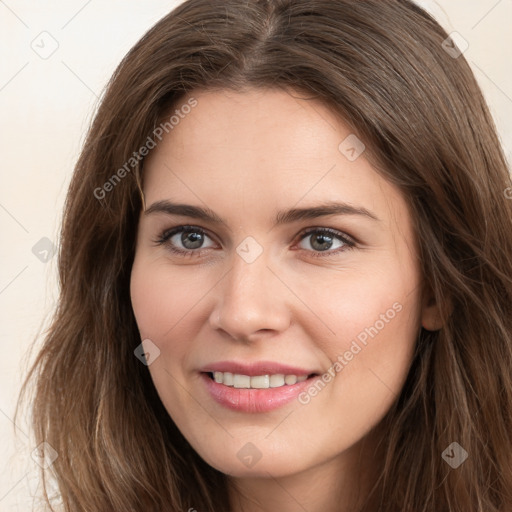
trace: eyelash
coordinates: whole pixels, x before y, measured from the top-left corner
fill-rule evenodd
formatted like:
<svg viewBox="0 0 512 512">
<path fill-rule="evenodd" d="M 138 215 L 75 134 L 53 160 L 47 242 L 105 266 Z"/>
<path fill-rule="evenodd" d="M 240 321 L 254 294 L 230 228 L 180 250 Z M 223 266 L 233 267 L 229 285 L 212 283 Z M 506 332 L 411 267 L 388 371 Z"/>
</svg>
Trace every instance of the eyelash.
<svg viewBox="0 0 512 512">
<path fill-rule="evenodd" d="M 324 251 L 320 251 L 301 249 L 309 253 L 314 257 L 330 257 L 355 248 L 356 242 L 350 237 L 332 228 L 318 227 L 308 228 L 298 235 L 299 242 L 311 235 L 317 233 L 326 234 L 343 242 L 344 246 L 333 251 L 329 250 Z M 198 257 L 209 249 L 190 249 L 186 250 L 180 249 L 170 243 L 170 238 L 176 234 L 182 232 L 191 232 L 200 234 L 211 238 L 205 230 L 197 226 L 186 225 L 164 230 L 154 242 L 157 245 L 166 245 L 171 252 L 182 257 Z"/>
</svg>

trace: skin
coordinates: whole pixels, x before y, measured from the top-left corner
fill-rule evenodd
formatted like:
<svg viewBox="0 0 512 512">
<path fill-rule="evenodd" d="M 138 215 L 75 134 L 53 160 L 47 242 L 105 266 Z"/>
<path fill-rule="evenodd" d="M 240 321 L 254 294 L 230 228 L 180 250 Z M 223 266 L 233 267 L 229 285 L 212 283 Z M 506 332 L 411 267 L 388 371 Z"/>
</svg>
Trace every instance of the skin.
<svg viewBox="0 0 512 512">
<path fill-rule="evenodd" d="M 372 482 L 380 455 L 375 450 L 380 423 L 404 384 L 420 327 L 436 329 L 436 307 L 422 285 L 411 215 L 402 193 L 375 171 L 363 154 L 351 162 L 337 147 L 353 131 L 318 100 L 305 100 L 290 91 L 249 89 L 243 92 L 223 91 L 192 91 L 198 103 L 162 140 L 145 161 L 143 189 L 146 209 L 161 199 L 209 208 L 225 220 L 226 225 L 168 213 L 141 213 L 131 280 L 132 303 L 142 340 L 149 338 L 161 352 L 148 367 L 164 406 L 187 440 L 207 463 L 230 476 L 233 510 L 249 512 L 273 510 L 296 512 L 299 502 L 307 511 L 340 512 L 358 509 Z M 334 362 L 349 349 L 353 340 L 397 303 L 402 307 L 307 405 L 295 400 L 272 412 L 250 414 L 226 409 L 211 399 L 198 372 L 207 363 L 224 360 L 271 360 L 327 372 Z M 371 211 L 379 221 L 360 215 L 331 215 L 273 226 L 276 211 L 313 206 L 326 201 L 339 201 Z M 206 230 L 201 254 L 184 257 L 171 253 L 168 245 L 154 243 L 164 230 L 189 224 Z M 334 236 L 322 252 L 315 243 L 315 233 L 303 237 L 305 228 L 331 228 L 357 241 L 350 249 Z M 250 235 L 264 251 L 249 264 L 235 250 Z M 236 453 L 249 442 L 255 445 L 263 457 L 250 468 L 241 463 Z M 182 242 L 180 233 L 171 238 L 179 249 L 196 253 Z"/>
</svg>

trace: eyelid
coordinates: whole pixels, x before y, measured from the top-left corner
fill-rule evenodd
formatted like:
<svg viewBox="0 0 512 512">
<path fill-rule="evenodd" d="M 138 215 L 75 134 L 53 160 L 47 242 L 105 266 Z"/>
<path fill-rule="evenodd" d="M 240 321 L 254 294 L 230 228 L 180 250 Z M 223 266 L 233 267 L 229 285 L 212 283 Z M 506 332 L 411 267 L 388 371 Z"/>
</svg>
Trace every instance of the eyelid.
<svg viewBox="0 0 512 512">
<path fill-rule="evenodd" d="M 326 233 L 332 236 L 340 239 L 344 242 L 353 244 L 360 243 L 352 236 L 345 232 L 332 228 L 325 226 L 314 226 L 312 227 L 306 228 L 300 232 L 297 236 L 297 238 L 301 239 L 309 235 L 317 232 L 321 232 Z"/>
<path fill-rule="evenodd" d="M 193 232 L 197 232 L 202 234 L 215 241 L 215 236 L 211 235 L 208 230 L 199 226 L 186 224 L 188 225 L 178 225 L 172 228 L 164 229 L 153 242 L 157 245 L 161 245 L 169 242 L 170 238 L 179 233 L 188 231 Z M 200 248 L 196 250 L 173 248 L 177 251 L 184 253 L 198 253 L 207 249 Z"/>
<path fill-rule="evenodd" d="M 294 244 L 296 244 L 314 233 L 325 233 L 343 242 L 344 246 L 335 250 L 318 251 L 302 249 L 294 249 L 304 251 L 315 257 L 326 257 L 333 256 L 354 248 L 359 242 L 353 236 L 339 230 L 325 226 L 311 226 L 300 231 L 294 239 Z M 171 237 L 181 232 L 191 231 L 200 233 L 215 241 L 216 237 L 211 235 L 207 229 L 194 225 L 179 225 L 172 228 L 166 229 L 162 232 L 154 242 L 157 245 L 162 245 L 167 243 Z M 182 249 L 169 244 L 169 250 L 182 256 L 198 256 L 212 247 L 193 249 Z"/>
<path fill-rule="evenodd" d="M 306 252 L 313 257 L 322 257 L 326 258 L 330 257 L 334 257 L 340 254 L 355 248 L 359 242 L 354 237 L 346 233 L 336 229 L 324 226 L 314 226 L 312 227 L 306 228 L 299 233 L 296 238 L 299 242 L 306 238 L 314 233 L 325 233 L 330 236 L 339 240 L 344 244 L 343 246 L 334 250 L 319 251 L 300 249 L 298 249 Z"/>
</svg>

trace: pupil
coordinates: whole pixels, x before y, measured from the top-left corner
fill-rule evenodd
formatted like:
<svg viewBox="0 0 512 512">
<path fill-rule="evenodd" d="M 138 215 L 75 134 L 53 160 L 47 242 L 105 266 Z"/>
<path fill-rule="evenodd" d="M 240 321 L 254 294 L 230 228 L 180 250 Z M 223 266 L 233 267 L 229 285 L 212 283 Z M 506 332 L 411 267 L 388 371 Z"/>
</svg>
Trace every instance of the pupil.
<svg viewBox="0 0 512 512">
<path fill-rule="evenodd" d="M 320 250 L 325 250 L 330 247 L 326 247 L 325 244 L 331 244 L 332 242 L 332 237 L 328 235 L 322 234 L 320 234 L 315 237 L 314 236 L 312 245 L 317 249 Z M 315 244 L 320 244 L 320 246 L 319 247 L 315 247 Z"/>
<path fill-rule="evenodd" d="M 191 232 L 187 233 L 183 233 L 181 239 L 181 240 L 185 247 L 192 249 L 197 248 L 201 246 L 202 242 L 203 235 L 199 233 L 195 232 Z"/>
</svg>

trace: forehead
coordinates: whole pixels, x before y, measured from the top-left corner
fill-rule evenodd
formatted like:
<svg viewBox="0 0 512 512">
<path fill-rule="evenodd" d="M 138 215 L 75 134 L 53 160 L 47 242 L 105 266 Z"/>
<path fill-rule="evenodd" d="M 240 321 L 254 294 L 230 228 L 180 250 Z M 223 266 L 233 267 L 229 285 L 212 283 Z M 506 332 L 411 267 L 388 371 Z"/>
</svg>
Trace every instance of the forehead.
<svg viewBox="0 0 512 512">
<path fill-rule="evenodd" d="M 175 105 L 173 112 L 179 111 L 192 96 L 196 101 L 196 106 L 187 114 L 182 117 L 166 138 L 169 143 L 172 138 L 173 156 L 177 159 L 198 157 L 203 158 L 205 152 L 218 158 L 234 159 L 239 156 L 258 156 L 258 160 L 273 159 L 297 164 L 305 156 L 311 157 L 328 156 L 328 146 L 337 150 L 340 135 L 351 132 L 333 113 L 329 108 L 317 100 L 305 99 L 303 94 L 289 90 L 275 89 L 257 89 L 249 88 L 240 93 L 229 90 L 213 91 L 198 90 L 190 94 Z M 197 150 L 190 154 L 192 147 Z M 266 150 L 257 155 L 260 149 Z"/>
<path fill-rule="evenodd" d="M 377 212 L 380 218 L 399 219 L 408 214 L 407 207 L 400 191 L 378 174 L 365 157 L 364 146 L 350 128 L 325 104 L 317 100 L 307 99 L 304 94 L 278 89 L 248 89 L 243 92 L 195 90 L 175 104 L 173 111 L 175 124 L 151 152 L 144 167 L 144 190 L 147 202 L 171 198 L 196 203 L 200 200 L 216 211 L 237 211 L 237 205 L 254 214 L 267 208 L 284 209 L 299 203 L 308 204 L 318 201 L 340 201 L 360 205 Z M 192 108 L 183 108 L 189 104 L 195 104 Z"/>
</svg>

